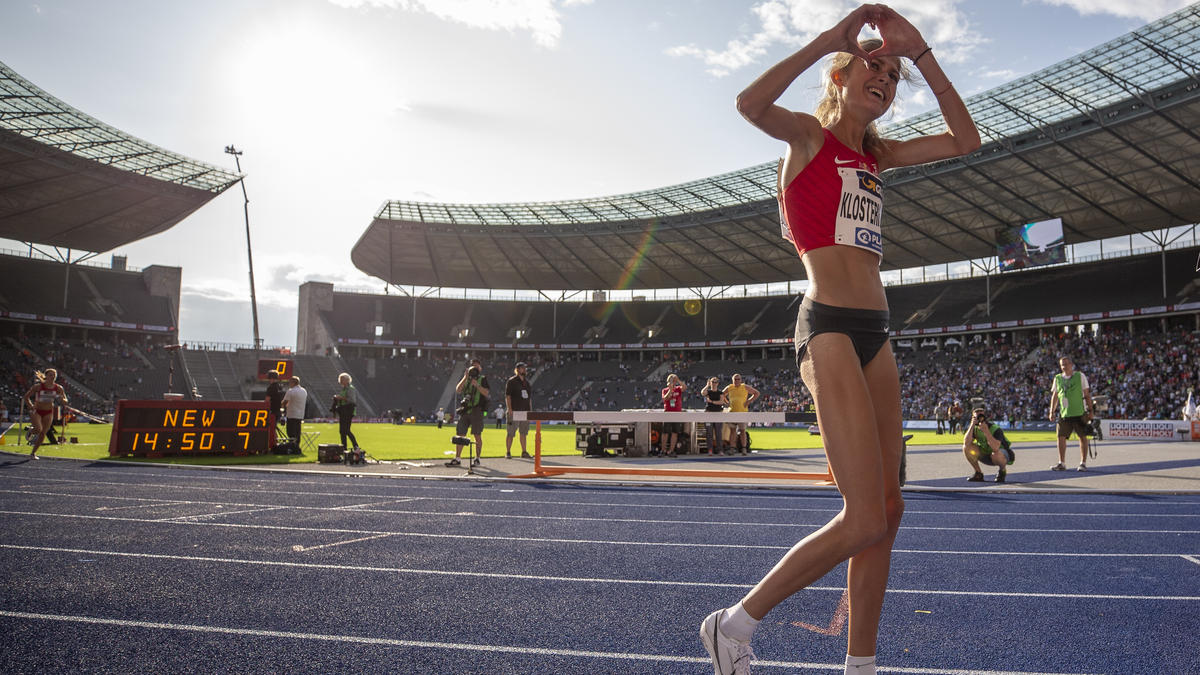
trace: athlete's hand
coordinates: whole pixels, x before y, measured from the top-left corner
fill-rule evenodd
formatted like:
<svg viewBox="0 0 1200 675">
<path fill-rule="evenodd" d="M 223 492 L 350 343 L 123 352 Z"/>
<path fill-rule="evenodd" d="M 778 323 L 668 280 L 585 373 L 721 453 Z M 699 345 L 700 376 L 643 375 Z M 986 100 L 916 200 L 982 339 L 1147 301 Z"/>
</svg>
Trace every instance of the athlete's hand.
<svg viewBox="0 0 1200 675">
<path fill-rule="evenodd" d="M 906 19 L 894 10 L 884 5 L 878 5 L 880 14 L 875 20 L 883 40 L 883 45 L 870 53 L 870 57 L 889 56 L 897 56 L 906 57 L 911 60 L 917 58 L 928 46 L 919 31 Z"/>
<path fill-rule="evenodd" d="M 864 26 L 870 25 L 872 28 L 876 28 L 887 7 L 881 4 L 864 4 L 854 10 L 828 31 L 834 51 L 850 53 L 868 63 L 871 55 L 859 46 L 858 37 Z"/>
</svg>

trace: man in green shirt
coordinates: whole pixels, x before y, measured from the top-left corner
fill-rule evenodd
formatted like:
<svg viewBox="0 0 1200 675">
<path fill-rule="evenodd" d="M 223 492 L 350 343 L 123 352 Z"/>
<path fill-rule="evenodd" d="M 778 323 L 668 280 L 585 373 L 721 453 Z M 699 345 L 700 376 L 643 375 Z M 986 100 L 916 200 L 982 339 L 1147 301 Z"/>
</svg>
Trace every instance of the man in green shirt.
<svg viewBox="0 0 1200 675">
<path fill-rule="evenodd" d="M 1087 471 L 1086 462 L 1088 458 L 1089 446 L 1087 435 L 1090 430 L 1090 422 L 1094 415 L 1094 406 L 1087 378 L 1084 374 L 1075 370 L 1075 366 L 1071 358 L 1064 356 L 1059 361 L 1061 373 L 1054 376 L 1051 389 L 1049 416 L 1050 421 L 1054 421 L 1057 410 L 1061 415 L 1057 427 L 1057 445 L 1059 462 L 1050 469 L 1058 471 L 1065 470 L 1066 441 L 1074 432 L 1079 440 L 1081 457 L 1077 471 Z"/>
<path fill-rule="evenodd" d="M 967 481 L 972 482 L 982 482 L 984 477 L 979 464 L 995 465 L 999 469 L 995 482 L 1002 483 L 1006 480 L 1007 466 L 1015 461 L 1015 455 L 1011 448 L 1011 444 L 999 426 L 988 419 L 983 408 L 975 408 L 972 412 L 971 422 L 965 434 L 963 442 L 963 453 L 974 470 L 974 474 Z"/>
</svg>

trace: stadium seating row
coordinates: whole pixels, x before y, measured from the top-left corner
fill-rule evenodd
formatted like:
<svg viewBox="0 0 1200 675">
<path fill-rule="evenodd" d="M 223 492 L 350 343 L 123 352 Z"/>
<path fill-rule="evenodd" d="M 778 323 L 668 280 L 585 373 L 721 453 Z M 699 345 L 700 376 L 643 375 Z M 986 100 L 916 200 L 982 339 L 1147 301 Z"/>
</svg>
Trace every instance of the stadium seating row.
<svg viewBox="0 0 1200 675">
<path fill-rule="evenodd" d="M 342 340 L 416 341 L 438 343 L 477 343 L 622 344 L 790 338 L 797 306 L 793 297 L 756 297 L 709 300 L 697 310 L 683 301 L 571 302 L 524 302 L 334 293 L 333 310 L 324 313 L 329 326 Z M 1195 249 L 1182 249 L 1160 255 L 1143 255 L 996 275 L 887 287 L 893 331 L 938 328 L 990 321 L 1003 322 L 1130 309 L 1200 301 L 1200 288 L 1194 282 Z"/>
</svg>

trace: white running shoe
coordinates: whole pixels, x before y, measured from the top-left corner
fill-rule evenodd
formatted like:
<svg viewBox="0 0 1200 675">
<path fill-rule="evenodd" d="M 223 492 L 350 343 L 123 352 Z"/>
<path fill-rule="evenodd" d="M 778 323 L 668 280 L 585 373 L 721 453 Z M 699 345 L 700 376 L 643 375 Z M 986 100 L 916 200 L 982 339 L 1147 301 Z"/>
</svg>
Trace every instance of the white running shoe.
<svg viewBox="0 0 1200 675">
<path fill-rule="evenodd" d="M 750 675 L 750 661 L 755 657 L 749 643 L 737 641 L 727 637 L 718 629 L 724 609 L 719 609 L 706 617 L 700 627 L 700 637 L 713 662 L 715 675 Z"/>
<path fill-rule="evenodd" d="M 1077 471 L 1081 472 L 1085 472 L 1088 470 L 1086 464 L 1084 463 L 1080 463 L 1077 468 Z"/>
<path fill-rule="evenodd" d="M 1056 471 L 1064 471 L 1065 467 L 1063 463 L 1059 462 L 1051 467 L 1051 470 Z"/>
</svg>

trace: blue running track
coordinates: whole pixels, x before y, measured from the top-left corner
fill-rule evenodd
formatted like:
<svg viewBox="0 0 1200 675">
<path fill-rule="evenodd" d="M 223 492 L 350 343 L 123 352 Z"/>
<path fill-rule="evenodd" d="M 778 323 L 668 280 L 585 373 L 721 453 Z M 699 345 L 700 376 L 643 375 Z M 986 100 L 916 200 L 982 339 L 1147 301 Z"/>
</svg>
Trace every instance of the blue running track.
<svg viewBox="0 0 1200 675">
<path fill-rule="evenodd" d="M 831 491 L 629 487 L 599 485 L 392 479 L 200 470 L 0 457 L 0 628 L 4 635 L 0 672 L 110 672 L 709 673 L 712 669 L 696 634 L 706 613 L 736 601 L 792 545 L 836 514 L 842 502 Z M 1200 495 L 911 493 L 896 548 L 879 641 L 880 673 L 1200 673 Z M 755 637 L 755 672 L 841 672 L 846 639 L 843 566 L 772 611 Z"/>
</svg>

